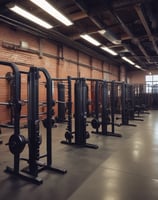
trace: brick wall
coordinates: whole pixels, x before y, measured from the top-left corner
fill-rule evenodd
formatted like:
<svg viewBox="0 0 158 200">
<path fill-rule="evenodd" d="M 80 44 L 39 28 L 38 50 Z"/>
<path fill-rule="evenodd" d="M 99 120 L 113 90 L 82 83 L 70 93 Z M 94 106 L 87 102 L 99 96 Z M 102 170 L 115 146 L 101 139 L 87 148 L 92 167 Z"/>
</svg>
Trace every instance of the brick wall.
<svg viewBox="0 0 158 200">
<path fill-rule="evenodd" d="M 81 76 L 79 77 L 97 78 L 101 79 L 106 78 L 110 80 L 119 80 L 119 71 L 118 67 L 112 66 L 95 58 L 93 58 L 83 53 L 69 48 L 48 40 L 39 38 L 25 32 L 18 30 L 12 28 L 4 24 L 1 24 L 0 39 L 0 60 L 6 61 L 13 62 L 18 66 L 20 70 L 28 71 L 31 65 L 43 67 L 47 69 L 50 74 L 52 78 L 65 78 L 68 76 L 74 77 Z M 0 80 L 1 86 L 1 90 L 0 101 L 9 101 L 9 86 L 7 80 Z M 9 120 L 9 109 L 5 106 L 0 106 L 0 111 L 1 113 L 0 118 L 0 122 L 5 122 Z M 27 80 L 26 75 L 22 75 L 22 90 L 21 99 L 27 99 Z M 45 91 L 44 85 L 40 84 L 40 99 L 44 101 Z M 6 72 L 10 71 L 10 69 L 4 66 L 0 66 L 0 76 L 4 76 Z M 22 40 L 28 44 L 28 49 L 22 49 L 20 45 Z M 26 105 L 22 107 L 22 114 L 27 114 L 27 107 Z M 41 77 L 39 81 L 44 82 L 44 78 Z M 57 93 L 55 90 L 54 97 L 56 99 Z M 72 95 L 74 94 L 72 91 Z M 55 109 L 56 112 L 56 106 Z"/>
</svg>

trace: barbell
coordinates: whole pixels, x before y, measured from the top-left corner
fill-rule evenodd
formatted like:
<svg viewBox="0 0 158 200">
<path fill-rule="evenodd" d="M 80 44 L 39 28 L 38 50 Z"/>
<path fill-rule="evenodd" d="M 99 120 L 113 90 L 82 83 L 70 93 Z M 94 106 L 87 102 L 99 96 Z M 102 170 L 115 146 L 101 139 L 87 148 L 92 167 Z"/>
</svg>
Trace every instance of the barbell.
<svg viewBox="0 0 158 200">
<path fill-rule="evenodd" d="M 60 103 L 65 104 L 68 102 L 56 100 L 52 100 L 52 107 L 54 107 L 56 103 Z M 29 102 L 28 101 L 26 98 L 26 100 L 22 100 L 20 101 L 21 105 L 24 105 Z M 47 105 L 47 102 L 39 102 L 39 106 L 42 106 Z"/>
<path fill-rule="evenodd" d="M 10 101 L 6 102 L 0 102 L 0 105 L 12 106 L 14 103 Z M 19 105 L 25 105 L 25 104 L 27 100 L 22 100 L 18 101 Z"/>
<path fill-rule="evenodd" d="M 14 103 L 8 102 L 0 102 L 0 105 L 2 105 L 10 106 Z"/>
<path fill-rule="evenodd" d="M 55 106 L 56 103 L 63 104 L 67 104 L 67 102 L 65 101 L 56 100 L 52 100 L 52 106 Z"/>
</svg>

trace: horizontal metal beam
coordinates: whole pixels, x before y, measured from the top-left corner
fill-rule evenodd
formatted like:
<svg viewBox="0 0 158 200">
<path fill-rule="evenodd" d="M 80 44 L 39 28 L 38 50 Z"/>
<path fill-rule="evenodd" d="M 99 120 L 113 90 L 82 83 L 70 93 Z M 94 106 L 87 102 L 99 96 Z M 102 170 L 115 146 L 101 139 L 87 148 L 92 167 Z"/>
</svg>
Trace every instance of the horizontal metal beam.
<svg viewBox="0 0 158 200">
<path fill-rule="evenodd" d="M 136 38 L 126 25 L 122 20 L 116 13 L 117 12 L 112 11 L 111 12 L 118 21 L 126 33 L 130 36 L 133 43 L 138 46 L 138 47 L 145 56 L 146 60 L 147 60 L 148 63 L 150 59 L 150 58 L 146 52 L 144 48 L 140 42 L 138 38 Z"/>
<path fill-rule="evenodd" d="M 85 46 L 75 41 L 73 41 L 64 35 L 54 30 L 48 31 L 47 32 L 38 28 L 38 29 L 16 20 L 10 18 L 4 15 L 0 15 L 0 21 L 1 21 L 17 28 L 21 30 L 23 30 L 34 35 L 52 40 L 57 42 L 58 43 L 63 44 L 74 49 L 84 53 L 90 56 L 92 56 L 100 60 L 104 61 L 109 64 L 112 64 L 117 66 L 120 65 L 120 61 L 118 59 L 114 59 L 112 56 L 108 56 L 107 58 L 107 54 L 101 52 L 103 51 L 99 50 L 97 51 Z"/>
<path fill-rule="evenodd" d="M 140 5 L 136 5 L 135 8 L 136 11 L 144 27 L 146 31 L 150 41 L 152 42 L 154 49 L 157 55 L 158 53 L 158 48 L 155 40 L 148 25 L 143 13 L 141 8 Z"/>
</svg>

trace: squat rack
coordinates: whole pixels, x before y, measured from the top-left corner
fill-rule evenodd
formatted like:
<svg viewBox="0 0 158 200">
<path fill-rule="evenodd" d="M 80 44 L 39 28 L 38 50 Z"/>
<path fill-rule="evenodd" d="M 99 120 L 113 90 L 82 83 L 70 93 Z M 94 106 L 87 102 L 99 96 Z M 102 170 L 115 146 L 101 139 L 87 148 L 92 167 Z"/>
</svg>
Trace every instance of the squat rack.
<svg viewBox="0 0 158 200">
<path fill-rule="evenodd" d="M 52 121 L 51 122 L 52 114 L 51 110 L 52 106 L 52 83 L 51 78 L 49 74 L 45 68 L 30 67 L 30 71 L 28 73 L 28 117 L 27 115 L 28 123 L 28 140 L 23 137 L 25 136 L 20 135 L 20 130 L 17 136 L 16 132 L 10 137 L 8 145 L 14 155 L 14 168 L 7 167 L 5 172 L 18 176 L 26 180 L 36 184 L 40 184 L 44 181 L 39 177 L 38 178 L 38 173 L 43 170 L 49 170 L 64 174 L 68 171 L 57 168 L 52 167 L 52 139 L 51 135 Z M 47 108 L 47 115 L 46 122 L 47 120 L 46 133 L 46 141 L 47 151 L 46 155 L 40 155 L 40 146 L 41 142 L 39 130 L 39 96 L 38 92 L 39 88 L 39 72 L 43 73 L 46 79 L 46 92 L 47 98 L 46 102 Z M 29 159 L 20 158 L 20 154 L 24 148 L 27 142 L 29 149 Z M 28 161 L 28 166 L 21 170 L 20 169 L 20 160 Z M 46 164 L 40 162 L 40 159 L 46 157 Z M 18 122 L 19 124 L 20 116 L 19 114 Z"/>
<path fill-rule="evenodd" d="M 108 136 L 121 137 L 122 135 L 118 133 L 115 133 L 115 125 L 120 126 L 117 124 L 115 124 L 115 87 L 116 81 L 105 81 L 98 79 L 86 79 L 89 81 L 95 81 L 95 118 L 91 121 L 92 127 L 96 129 L 95 131 L 92 131 L 92 133 Z M 108 101 L 108 87 L 110 83 L 110 98 L 111 106 L 110 104 L 111 112 L 109 115 Z M 101 116 L 101 121 L 99 121 L 99 97 L 100 95 L 102 107 Z M 110 133 L 107 129 L 108 125 L 111 125 L 111 131 Z M 101 124 L 101 131 L 99 131 L 99 128 Z"/>
<path fill-rule="evenodd" d="M 13 115 L 13 125 L 3 125 L 0 127 L 13 128 L 14 132 L 14 135 L 18 137 L 20 134 L 20 113 L 21 109 L 20 98 L 20 94 L 21 90 L 20 85 L 20 75 L 19 71 L 17 67 L 14 63 L 4 61 L 0 61 L 0 65 L 2 65 L 10 67 L 12 69 L 14 81 L 13 87 L 14 91 L 12 95 L 13 95 L 12 97 Z M 14 156 L 14 172 L 17 173 L 18 173 L 19 169 L 19 158 L 20 158 L 19 154 L 15 155 Z"/>
<path fill-rule="evenodd" d="M 88 132 L 86 131 L 87 121 L 87 108 L 88 102 L 87 95 L 88 89 L 87 91 L 86 79 L 84 78 L 75 78 L 69 77 L 67 78 L 68 84 L 68 100 L 67 104 L 68 108 L 68 117 L 67 126 L 66 130 L 65 137 L 66 140 L 61 141 L 62 144 L 66 144 L 81 147 L 86 147 L 96 149 L 98 148 L 98 146 L 94 144 L 90 144 L 86 141 L 89 137 L 90 136 Z M 72 89 L 72 85 L 71 81 L 74 80 L 75 80 L 74 94 L 75 101 L 74 105 L 75 111 L 74 115 L 75 121 L 75 131 L 72 131 L 72 93 L 71 95 Z M 73 137 L 74 134 L 74 142 L 72 141 Z"/>
</svg>

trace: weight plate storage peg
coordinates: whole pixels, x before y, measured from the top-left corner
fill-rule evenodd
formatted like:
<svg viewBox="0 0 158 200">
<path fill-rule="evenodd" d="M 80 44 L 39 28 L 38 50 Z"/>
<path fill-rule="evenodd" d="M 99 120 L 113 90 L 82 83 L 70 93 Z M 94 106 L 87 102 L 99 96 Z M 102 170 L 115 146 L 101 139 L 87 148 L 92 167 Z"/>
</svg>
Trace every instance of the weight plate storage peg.
<svg viewBox="0 0 158 200">
<path fill-rule="evenodd" d="M 15 134 L 11 135 L 9 139 L 9 143 L 6 145 L 9 145 L 9 149 L 12 154 L 17 155 L 15 154 L 20 154 L 24 149 L 27 142 L 24 136 L 22 135 L 18 135 Z"/>
<path fill-rule="evenodd" d="M 8 81 L 11 81 L 14 77 L 15 76 L 11 73 L 13 72 L 7 72 L 5 76 Z"/>
</svg>

